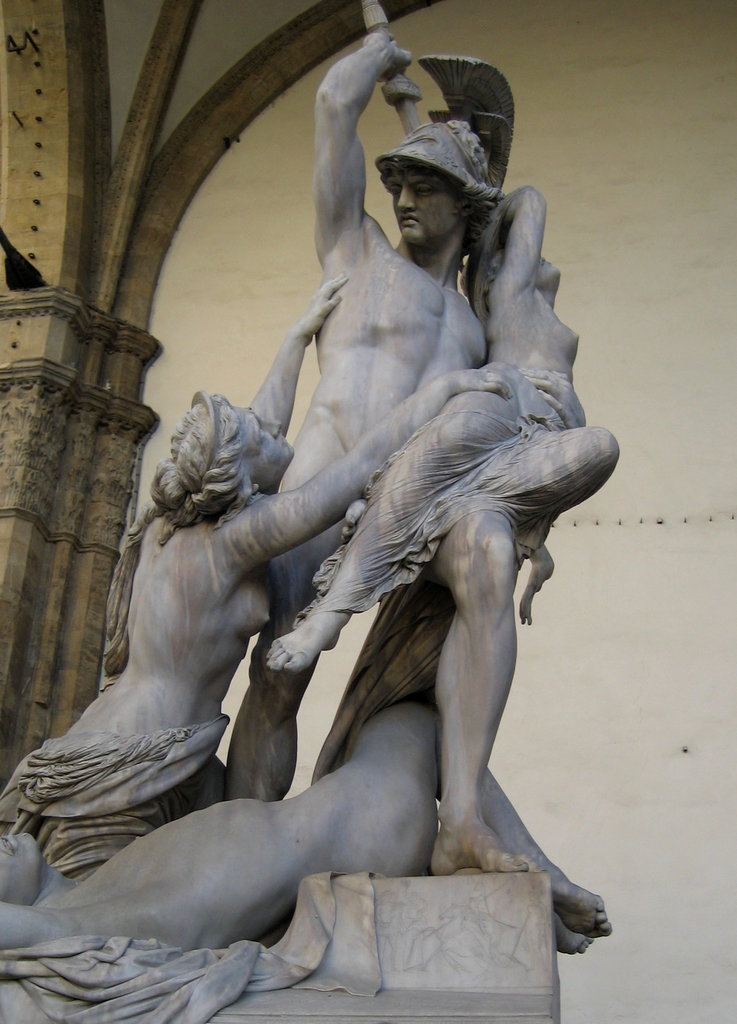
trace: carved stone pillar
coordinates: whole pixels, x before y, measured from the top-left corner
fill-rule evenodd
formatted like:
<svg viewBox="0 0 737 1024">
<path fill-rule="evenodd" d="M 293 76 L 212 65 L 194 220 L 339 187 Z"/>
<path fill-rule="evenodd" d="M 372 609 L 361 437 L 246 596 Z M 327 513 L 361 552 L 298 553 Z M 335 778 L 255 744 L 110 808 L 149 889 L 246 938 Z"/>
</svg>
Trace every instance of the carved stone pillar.
<svg viewBox="0 0 737 1024">
<path fill-rule="evenodd" d="M 21 356 L 0 364 L 0 759 L 0 778 L 6 779 L 21 756 L 42 742 L 49 733 L 60 734 L 74 721 L 96 693 L 102 656 L 105 598 L 125 523 L 137 450 L 157 422 L 154 413 L 138 401 L 144 370 L 160 351 L 157 341 L 147 333 L 90 308 L 81 299 L 62 289 L 46 288 L 0 297 L 0 354 Z"/>
</svg>

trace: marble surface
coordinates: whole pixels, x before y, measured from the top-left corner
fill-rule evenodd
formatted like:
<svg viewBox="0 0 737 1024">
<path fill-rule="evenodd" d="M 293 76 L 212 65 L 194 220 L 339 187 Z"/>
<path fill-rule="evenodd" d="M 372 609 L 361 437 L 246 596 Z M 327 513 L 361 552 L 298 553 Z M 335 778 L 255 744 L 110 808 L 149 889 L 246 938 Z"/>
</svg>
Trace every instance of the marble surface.
<svg viewBox="0 0 737 1024">
<path fill-rule="evenodd" d="M 213 1024 L 237 1024 L 251 1020 L 289 1022 L 308 1021 L 337 1023 L 353 1021 L 370 1024 L 401 1020 L 405 1024 L 428 1020 L 504 1024 L 560 1024 L 559 994 L 549 877 L 543 872 L 519 874 L 460 874 L 445 878 L 376 879 L 374 883 L 377 946 L 383 985 L 375 997 L 352 996 L 340 991 L 317 991 L 297 988 L 279 992 L 248 994 L 213 1018 Z M 350 949 L 338 943 L 339 931 L 337 924 L 334 945 L 307 983 L 311 987 L 329 975 L 340 974 L 340 960 L 351 955 Z"/>
</svg>

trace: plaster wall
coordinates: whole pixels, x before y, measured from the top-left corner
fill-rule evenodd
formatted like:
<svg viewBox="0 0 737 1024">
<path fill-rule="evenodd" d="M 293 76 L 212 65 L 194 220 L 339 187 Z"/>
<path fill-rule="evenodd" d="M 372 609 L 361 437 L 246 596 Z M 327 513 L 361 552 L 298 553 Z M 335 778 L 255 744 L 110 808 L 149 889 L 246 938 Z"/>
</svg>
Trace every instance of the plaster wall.
<svg viewBox="0 0 737 1024">
<path fill-rule="evenodd" d="M 547 256 L 563 270 L 557 311 L 582 337 L 575 382 L 590 421 L 612 428 L 623 450 L 617 472 L 601 493 L 559 521 L 549 538 L 557 573 L 536 600 L 533 626 L 521 629 L 518 671 L 494 757 L 494 769 L 538 841 L 572 878 L 604 894 L 616 931 L 581 958 L 561 958 L 563 1018 L 568 1024 L 729 1020 L 737 997 L 737 924 L 729 909 L 737 835 L 734 814 L 737 781 L 730 741 L 737 715 L 734 681 L 737 551 L 734 390 L 736 309 L 734 241 L 737 225 L 735 118 L 737 4 L 722 1 L 546 0 L 448 0 L 395 24 L 397 39 L 418 55 L 431 52 L 470 53 L 490 60 L 508 76 L 516 99 L 516 130 L 506 187 L 534 183 L 548 198 Z M 324 69 L 317 69 L 262 115 L 227 152 L 199 191 L 175 238 L 158 285 L 151 329 L 166 351 L 148 374 L 144 400 L 161 415 L 162 425 L 146 449 L 142 474 L 144 488 L 177 420 L 199 387 L 247 403 L 265 373 L 278 341 L 305 305 L 320 276 L 311 238 L 312 99 Z M 351 622 L 337 650 L 324 656 L 301 713 L 298 787 L 305 786 L 369 616 Z M 361 137 L 371 157 L 399 138 L 397 121 L 378 96 L 366 118 Z M 395 237 L 388 198 L 371 173 L 367 206 Z M 300 422 L 318 373 L 310 353 L 293 422 Z M 226 709 L 234 716 L 247 676 L 242 670 Z M 428 108 L 439 104 L 430 82 L 417 70 Z"/>
<path fill-rule="evenodd" d="M 307 0 L 270 0 L 267 4 L 254 0 L 204 0 L 196 19 L 196 27 L 180 68 L 158 141 L 160 147 L 204 91 L 208 88 L 257 41 L 264 38 L 311 5 Z M 113 88 L 111 98 L 112 141 L 114 152 L 118 145 L 143 59 L 161 7 L 161 0 L 104 0 L 106 21 L 108 29 L 108 49 Z"/>
</svg>

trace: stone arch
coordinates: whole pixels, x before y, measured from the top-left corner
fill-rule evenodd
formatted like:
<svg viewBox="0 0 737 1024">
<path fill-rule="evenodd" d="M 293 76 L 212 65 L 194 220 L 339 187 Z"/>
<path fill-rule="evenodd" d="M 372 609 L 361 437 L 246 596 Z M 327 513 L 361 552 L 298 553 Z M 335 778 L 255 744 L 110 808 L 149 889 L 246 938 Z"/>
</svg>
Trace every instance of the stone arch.
<svg viewBox="0 0 737 1024">
<path fill-rule="evenodd" d="M 282 27 L 246 54 L 193 107 L 155 158 L 141 195 L 114 308 L 117 317 L 142 327 L 147 327 L 159 273 L 176 228 L 196 192 L 224 152 L 225 140 L 238 136 L 267 106 L 314 67 L 358 38 L 365 32 L 358 4 L 353 0 L 323 0 Z M 382 5 L 391 21 L 429 5 L 428 0 L 388 0 Z"/>
</svg>

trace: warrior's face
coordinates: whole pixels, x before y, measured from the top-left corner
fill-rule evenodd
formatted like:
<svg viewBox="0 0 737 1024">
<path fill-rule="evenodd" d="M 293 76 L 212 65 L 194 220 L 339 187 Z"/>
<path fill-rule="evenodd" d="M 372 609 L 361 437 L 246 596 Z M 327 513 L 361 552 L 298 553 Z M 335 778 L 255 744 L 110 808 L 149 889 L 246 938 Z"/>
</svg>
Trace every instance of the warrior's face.
<svg viewBox="0 0 737 1024">
<path fill-rule="evenodd" d="M 444 176 L 420 165 L 408 163 L 396 166 L 383 180 L 393 198 L 393 207 L 402 238 L 408 245 L 426 248 L 441 244 L 455 235 L 463 236 L 466 219 L 465 204 L 459 190 Z"/>
</svg>

